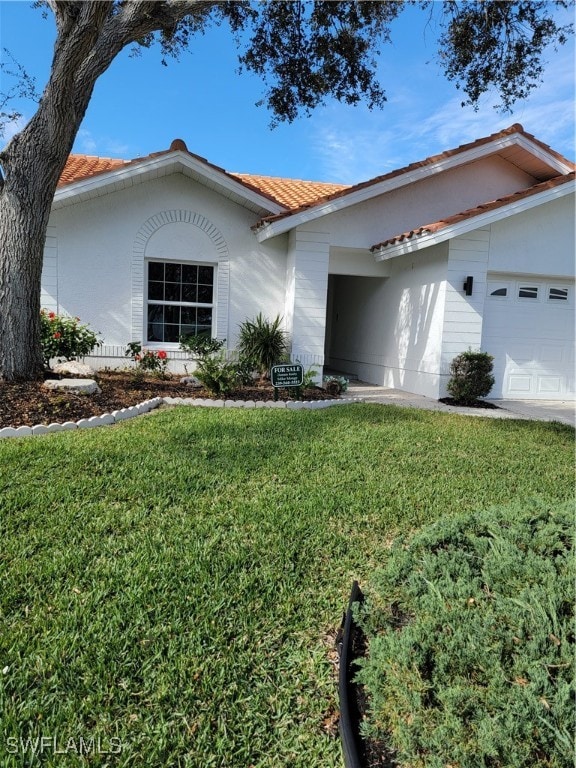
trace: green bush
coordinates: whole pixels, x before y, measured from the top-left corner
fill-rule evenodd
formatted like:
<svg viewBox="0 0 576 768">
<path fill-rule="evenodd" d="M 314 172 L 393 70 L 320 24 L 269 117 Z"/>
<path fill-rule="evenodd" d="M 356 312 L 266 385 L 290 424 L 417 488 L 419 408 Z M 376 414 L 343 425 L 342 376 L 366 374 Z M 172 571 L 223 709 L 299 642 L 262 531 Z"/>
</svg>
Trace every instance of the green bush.
<svg viewBox="0 0 576 768">
<path fill-rule="evenodd" d="M 145 372 L 151 373 L 159 378 L 163 379 L 168 378 L 167 370 L 168 362 L 168 356 L 165 350 L 144 350 L 139 342 L 132 342 L 127 345 L 125 356 L 131 357 L 136 366 L 136 371 L 143 376 Z"/>
<path fill-rule="evenodd" d="M 573 545 L 573 503 L 553 509 L 535 503 L 528 508 L 512 507 L 449 519 L 430 526 L 408 539 L 396 542 L 382 571 L 374 576 L 365 604 L 358 609 L 358 618 L 368 638 L 369 654 L 360 664 L 357 680 L 365 685 L 371 702 L 364 733 L 387 740 L 397 753 L 400 765 L 412 768 L 478 768 L 483 765 L 495 768 L 566 768 L 573 765 L 574 584 L 576 573 Z"/>
<path fill-rule="evenodd" d="M 495 380 L 492 374 L 493 364 L 493 357 L 485 352 L 476 352 L 469 350 L 455 357 L 451 362 L 450 371 L 451 377 L 447 386 L 447 390 L 457 402 L 467 405 L 475 403 L 479 398 L 486 397 L 492 389 Z"/>
<path fill-rule="evenodd" d="M 196 334 L 185 335 L 180 338 L 180 349 L 189 354 L 192 359 L 197 360 L 202 360 L 216 353 L 221 351 L 226 341 L 213 338 L 209 333 L 202 333 Z"/>
<path fill-rule="evenodd" d="M 286 333 L 281 327 L 281 317 L 277 316 L 273 321 L 266 320 L 260 312 L 254 320 L 247 320 L 240 324 L 238 349 L 241 360 L 251 364 L 257 369 L 260 374 L 261 378 L 265 378 L 274 364 L 281 362 L 288 352 L 288 343 Z"/>
<path fill-rule="evenodd" d="M 238 364 L 226 360 L 224 355 L 221 353 L 217 355 L 209 355 L 198 361 L 197 367 L 194 372 L 194 375 L 212 394 L 226 396 L 239 386 L 241 379 Z"/>
<path fill-rule="evenodd" d="M 50 359 L 67 360 L 73 360 L 91 353 L 95 348 L 101 344 L 98 334 L 91 330 L 88 325 L 80 324 L 80 318 L 62 315 L 42 309 L 40 313 L 40 329 L 42 353 L 45 367 L 50 368 Z"/>
</svg>

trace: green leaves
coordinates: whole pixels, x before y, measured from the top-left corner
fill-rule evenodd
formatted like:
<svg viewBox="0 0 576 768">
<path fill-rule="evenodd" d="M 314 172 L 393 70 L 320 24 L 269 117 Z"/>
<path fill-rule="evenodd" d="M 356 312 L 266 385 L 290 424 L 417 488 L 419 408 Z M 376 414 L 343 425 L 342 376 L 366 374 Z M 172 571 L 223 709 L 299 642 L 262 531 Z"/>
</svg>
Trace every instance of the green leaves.
<svg viewBox="0 0 576 768">
<path fill-rule="evenodd" d="M 282 318 L 278 316 L 272 321 L 266 320 L 260 312 L 254 320 L 247 320 L 240 324 L 238 350 L 241 358 L 252 363 L 259 371 L 262 377 L 266 376 L 273 365 L 281 361 L 288 351 L 288 340 L 285 332 L 281 327 Z"/>
<path fill-rule="evenodd" d="M 450 367 L 451 377 L 447 385 L 447 389 L 457 402 L 464 405 L 474 404 L 479 398 L 486 397 L 492 389 L 495 380 L 492 374 L 493 366 L 493 357 L 487 353 L 468 350 L 455 357 L 452 361 Z"/>
<path fill-rule="evenodd" d="M 42 310 L 40 314 L 40 327 L 42 354 L 47 369 L 51 359 L 70 360 L 87 355 L 96 347 L 101 344 L 98 334 L 91 330 L 88 325 L 81 324 L 79 318 L 62 315 Z"/>
<path fill-rule="evenodd" d="M 569 700 L 574 642 L 573 586 L 576 573 L 573 546 L 573 503 L 554 506 L 529 502 L 437 522 L 405 540 L 396 543 L 384 568 L 372 577 L 373 598 L 360 613 L 369 637 L 369 653 L 357 678 L 366 685 L 372 698 L 371 732 L 390 739 L 403 764 L 421 768 L 433 768 L 451 763 L 467 768 L 483 765 L 504 765 L 508 768 L 532 768 L 536 765 L 563 768 L 571 766 L 572 749 L 567 749 L 572 725 L 572 707 Z M 399 628 L 398 613 L 405 619 Z"/>
</svg>

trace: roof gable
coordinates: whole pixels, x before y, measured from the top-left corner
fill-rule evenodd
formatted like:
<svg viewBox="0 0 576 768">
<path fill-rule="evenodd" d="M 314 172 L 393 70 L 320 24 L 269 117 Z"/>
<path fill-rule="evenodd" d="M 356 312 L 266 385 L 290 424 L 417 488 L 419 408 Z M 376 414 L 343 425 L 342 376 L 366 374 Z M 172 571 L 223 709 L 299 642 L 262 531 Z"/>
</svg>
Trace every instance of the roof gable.
<svg viewBox="0 0 576 768">
<path fill-rule="evenodd" d="M 417 227 L 413 230 L 399 234 L 371 247 L 372 252 L 378 260 L 385 260 L 435 244 L 474 229 L 480 226 L 522 211 L 564 195 L 574 193 L 576 173 L 572 172 L 538 184 L 527 189 L 487 202 L 437 221 Z"/>
<path fill-rule="evenodd" d="M 71 185 L 82 183 L 100 176 L 122 170 L 132 172 L 159 158 L 164 158 L 173 152 L 182 152 L 189 156 L 201 169 L 202 165 L 214 175 L 220 174 L 273 203 L 266 212 L 276 213 L 306 205 L 347 188 L 347 185 L 323 182 L 318 182 L 230 172 L 209 162 L 205 158 L 190 152 L 182 140 L 177 139 L 172 142 L 169 150 L 153 153 L 145 157 L 127 160 L 76 154 L 70 155 L 59 181 L 57 189 L 58 198 L 64 198 L 63 191 Z"/>
<path fill-rule="evenodd" d="M 55 193 L 53 209 L 79 202 L 154 178 L 179 172 L 211 188 L 260 215 L 280 212 L 287 209 L 265 190 L 243 180 L 187 150 L 185 143 L 177 138 L 172 143 L 170 149 L 130 161 L 82 155 L 71 155 L 68 159 Z"/>
<path fill-rule="evenodd" d="M 256 226 L 260 240 L 264 240 L 312 220 L 364 201 L 451 168 L 470 163 L 491 155 L 498 155 L 541 182 L 574 171 L 576 165 L 525 131 L 521 124 L 514 124 L 508 128 L 488 136 L 460 146 L 344 189 L 314 203 L 264 218 Z"/>
</svg>

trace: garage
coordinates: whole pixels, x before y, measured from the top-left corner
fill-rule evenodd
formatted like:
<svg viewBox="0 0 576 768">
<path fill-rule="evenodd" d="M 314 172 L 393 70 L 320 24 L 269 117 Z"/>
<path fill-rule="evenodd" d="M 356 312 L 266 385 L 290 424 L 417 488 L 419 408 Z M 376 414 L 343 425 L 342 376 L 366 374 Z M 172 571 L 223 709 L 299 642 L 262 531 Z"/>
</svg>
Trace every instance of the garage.
<svg viewBox="0 0 576 768">
<path fill-rule="evenodd" d="M 481 348 L 494 357 L 494 375 L 496 380 L 490 398 L 564 400 L 575 396 L 574 357 L 574 283 L 566 280 L 524 278 L 517 275 L 499 277 L 488 275 Z"/>
</svg>

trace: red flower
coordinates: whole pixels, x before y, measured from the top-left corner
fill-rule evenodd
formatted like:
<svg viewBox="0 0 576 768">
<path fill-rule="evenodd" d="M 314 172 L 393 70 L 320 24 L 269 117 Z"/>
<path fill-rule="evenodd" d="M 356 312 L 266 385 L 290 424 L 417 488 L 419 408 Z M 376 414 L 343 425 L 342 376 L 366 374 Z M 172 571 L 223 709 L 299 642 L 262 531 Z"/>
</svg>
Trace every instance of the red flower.
<svg viewBox="0 0 576 768">
<path fill-rule="evenodd" d="M 53 336 L 56 340 L 57 339 L 61 337 L 61 333 L 59 332 L 55 332 Z"/>
<path fill-rule="evenodd" d="M 136 354 L 134 358 L 136 362 L 140 361 L 141 357 L 141 355 L 140 354 Z"/>
<path fill-rule="evenodd" d="M 49 312 L 48 315 L 49 319 L 54 319 L 56 316 L 54 312 Z"/>
<path fill-rule="evenodd" d="M 165 351 L 161 350 L 162 351 L 158 351 L 157 356 L 159 359 L 163 360 L 167 358 L 167 354 Z"/>
</svg>

